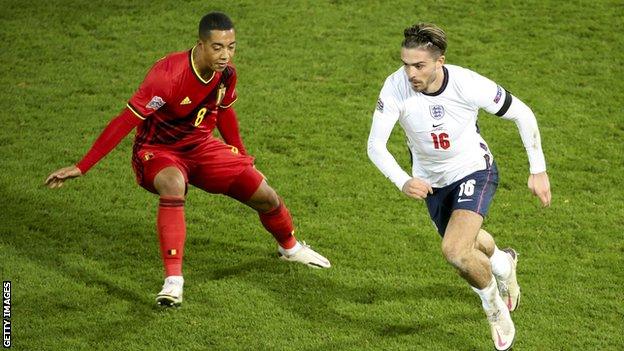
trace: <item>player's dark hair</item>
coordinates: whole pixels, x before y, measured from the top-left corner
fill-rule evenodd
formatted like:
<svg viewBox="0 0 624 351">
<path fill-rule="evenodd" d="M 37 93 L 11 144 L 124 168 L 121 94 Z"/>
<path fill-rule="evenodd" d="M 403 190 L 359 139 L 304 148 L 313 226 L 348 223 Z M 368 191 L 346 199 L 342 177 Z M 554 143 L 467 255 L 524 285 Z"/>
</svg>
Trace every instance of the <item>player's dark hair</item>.
<svg viewBox="0 0 624 351">
<path fill-rule="evenodd" d="M 404 39 L 401 46 L 408 49 L 417 48 L 424 48 L 428 50 L 437 57 L 444 55 L 447 47 L 446 35 L 444 31 L 434 24 L 428 23 L 419 23 L 411 26 L 404 30 Z"/>
<path fill-rule="evenodd" d="M 202 17 L 199 24 L 199 30 L 198 32 L 200 40 L 205 40 L 210 38 L 210 30 L 229 30 L 234 28 L 233 22 L 231 20 L 226 14 L 219 12 L 211 12 Z"/>
</svg>

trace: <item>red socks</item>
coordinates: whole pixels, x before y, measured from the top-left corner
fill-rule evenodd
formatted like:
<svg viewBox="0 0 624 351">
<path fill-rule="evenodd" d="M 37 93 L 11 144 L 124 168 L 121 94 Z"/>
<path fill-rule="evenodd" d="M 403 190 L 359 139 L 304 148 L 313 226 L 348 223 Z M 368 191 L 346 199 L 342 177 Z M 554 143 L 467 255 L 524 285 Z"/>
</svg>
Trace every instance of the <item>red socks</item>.
<svg viewBox="0 0 624 351">
<path fill-rule="evenodd" d="M 260 220 L 267 231 L 271 233 L 282 248 L 287 249 L 294 247 L 297 241 L 293 234 L 294 232 L 294 228 L 291 216 L 288 210 L 284 205 L 282 200 L 280 198 L 280 204 L 277 208 L 265 213 L 259 213 Z"/>
<path fill-rule="evenodd" d="M 182 263 L 186 230 L 184 210 L 184 205 L 185 201 L 184 197 L 168 196 L 161 196 L 158 210 L 157 221 L 157 229 L 159 238 L 161 253 L 164 265 L 166 276 L 182 276 Z"/>
<path fill-rule="evenodd" d="M 184 210 L 184 205 L 185 201 L 184 197 L 168 196 L 161 196 L 158 210 L 157 221 L 157 228 L 160 244 L 160 248 L 165 270 L 165 276 L 182 276 L 182 265 L 186 230 Z M 266 213 L 259 213 L 260 220 L 265 228 L 272 234 L 280 246 L 285 249 L 293 248 L 296 245 L 297 241 L 293 234 L 294 230 L 291 216 L 288 210 L 280 199 L 280 205 L 276 208 Z"/>
</svg>

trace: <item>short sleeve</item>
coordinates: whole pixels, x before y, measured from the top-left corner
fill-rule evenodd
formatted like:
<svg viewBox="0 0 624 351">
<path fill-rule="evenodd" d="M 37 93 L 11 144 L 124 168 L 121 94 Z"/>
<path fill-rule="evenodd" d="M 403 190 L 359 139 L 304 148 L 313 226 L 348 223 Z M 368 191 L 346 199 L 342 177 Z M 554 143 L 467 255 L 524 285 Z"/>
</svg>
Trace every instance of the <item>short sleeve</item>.
<svg viewBox="0 0 624 351">
<path fill-rule="evenodd" d="M 220 108 L 227 108 L 231 106 L 237 99 L 236 85 L 237 79 L 236 69 L 232 66 L 228 66 L 223 73 L 225 75 L 224 80 L 225 90 L 225 94 L 219 105 Z"/>
<path fill-rule="evenodd" d="M 130 99 L 128 103 L 128 108 L 139 118 L 144 119 L 148 117 L 166 104 L 169 99 L 169 94 L 167 90 L 170 85 L 159 62 L 152 67 L 139 87 Z"/>
<path fill-rule="evenodd" d="M 493 81 L 474 72 L 467 69 L 468 78 L 467 76 L 468 87 L 463 91 L 466 91 L 471 101 L 475 106 L 475 107 L 483 109 L 492 114 L 501 115 L 506 111 L 511 101 L 511 94 L 502 87 Z"/>
</svg>

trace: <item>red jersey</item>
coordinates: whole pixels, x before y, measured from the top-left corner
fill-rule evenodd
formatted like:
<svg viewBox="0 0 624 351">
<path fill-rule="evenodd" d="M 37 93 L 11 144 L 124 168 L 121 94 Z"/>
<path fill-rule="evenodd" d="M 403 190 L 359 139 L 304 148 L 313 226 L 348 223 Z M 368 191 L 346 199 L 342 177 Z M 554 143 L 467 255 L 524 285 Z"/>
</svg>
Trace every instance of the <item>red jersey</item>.
<svg viewBox="0 0 624 351">
<path fill-rule="evenodd" d="M 147 74 L 144 80 L 129 101 L 127 106 L 136 116 L 144 121 L 138 126 L 135 141 L 135 148 L 144 145 L 166 145 L 178 148 L 185 148 L 212 137 L 212 132 L 217 122 L 217 109 L 230 107 L 236 101 L 236 70 L 230 63 L 223 72 L 213 72 L 212 76 L 207 80 L 201 77 L 193 61 L 193 50 L 173 53 L 157 61 Z"/>
</svg>

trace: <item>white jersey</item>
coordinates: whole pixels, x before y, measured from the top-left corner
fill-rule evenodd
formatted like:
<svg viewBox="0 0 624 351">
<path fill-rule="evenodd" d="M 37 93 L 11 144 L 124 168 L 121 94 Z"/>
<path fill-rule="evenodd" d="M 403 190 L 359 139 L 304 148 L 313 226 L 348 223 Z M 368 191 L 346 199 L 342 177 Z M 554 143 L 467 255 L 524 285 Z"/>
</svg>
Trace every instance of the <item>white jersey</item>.
<svg viewBox="0 0 624 351">
<path fill-rule="evenodd" d="M 439 91 L 431 94 L 414 91 L 403 66 L 387 78 L 380 94 L 373 120 L 373 126 L 369 140 L 369 155 L 378 168 L 400 188 L 411 177 L 403 171 L 386 149 L 386 143 L 394 125 L 398 122 L 405 131 L 412 158 L 412 176 L 426 181 L 434 188 L 444 187 L 476 171 L 487 169 L 493 163 L 493 157 L 485 140 L 481 137 L 477 123 L 477 115 L 480 107 L 490 113 L 503 116 L 512 103 L 512 96 L 496 83 L 470 70 L 454 65 L 443 65 L 444 80 Z M 525 113 L 520 114 L 522 118 L 506 117 L 515 120 L 528 150 L 531 141 L 524 134 L 534 134 L 532 147 L 540 154 L 532 159 L 532 171 L 544 171 L 545 167 L 535 118 L 529 108 L 530 116 Z M 518 104 L 527 107 L 523 103 Z"/>
</svg>

